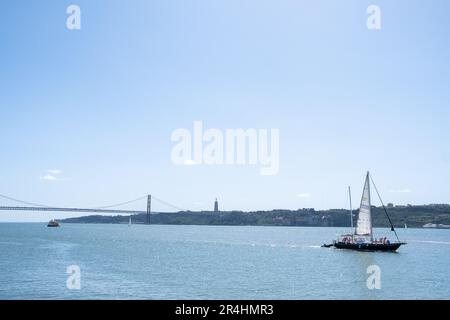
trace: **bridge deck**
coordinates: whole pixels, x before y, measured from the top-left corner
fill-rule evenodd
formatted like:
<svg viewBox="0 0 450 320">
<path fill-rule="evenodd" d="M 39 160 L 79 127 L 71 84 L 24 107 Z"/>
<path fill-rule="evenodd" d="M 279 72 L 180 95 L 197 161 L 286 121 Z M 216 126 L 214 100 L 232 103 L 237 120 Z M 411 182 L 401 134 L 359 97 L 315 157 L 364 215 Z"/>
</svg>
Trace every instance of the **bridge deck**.
<svg viewBox="0 0 450 320">
<path fill-rule="evenodd" d="M 47 211 L 70 212 L 74 212 L 95 213 L 99 213 L 122 214 L 146 214 L 148 211 L 126 210 L 100 209 L 76 208 L 69 208 L 47 207 L 22 207 L 4 206 L 0 206 L 0 211 Z"/>
</svg>

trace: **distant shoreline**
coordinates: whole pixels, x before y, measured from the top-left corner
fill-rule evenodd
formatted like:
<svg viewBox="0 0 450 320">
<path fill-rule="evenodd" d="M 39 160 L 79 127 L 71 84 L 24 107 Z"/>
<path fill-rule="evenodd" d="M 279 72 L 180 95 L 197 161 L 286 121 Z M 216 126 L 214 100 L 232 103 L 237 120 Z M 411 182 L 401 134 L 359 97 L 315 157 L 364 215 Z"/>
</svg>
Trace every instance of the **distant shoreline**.
<svg viewBox="0 0 450 320">
<path fill-rule="evenodd" d="M 351 226 L 291 226 L 269 225 L 224 225 L 190 224 L 155 224 L 151 223 L 150 226 L 189 226 L 212 227 L 269 227 L 292 228 L 344 228 L 351 229 Z M 65 222 L 66 218 L 61 220 L 57 220 L 63 225 L 119 225 L 128 226 L 128 223 L 116 223 L 94 222 Z M 30 224 L 47 225 L 48 221 L 35 221 L 31 222 L 17 221 L 11 221 L 1 222 L 0 220 L 0 224 Z M 413 227 L 409 227 L 406 229 L 423 230 L 447 230 L 447 228 L 435 228 Z M 131 226 L 148 226 L 148 224 L 140 223 L 136 223 Z M 379 229 L 388 229 L 391 227 L 373 227 Z M 395 227 L 398 229 L 405 229 L 400 227 Z"/>
<path fill-rule="evenodd" d="M 203 225 L 238 226 L 293 226 L 316 227 L 350 227 L 350 211 L 343 209 L 317 210 L 311 209 L 287 210 L 277 209 L 269 211 L 254 211 L 250 212 L 238 211 L 221 211 L 217 212 L 207 211 L 195 212 L 191 211 L 167 213 L 152 213 L 150 217 L 150 224 L 161 225 Z M 409 228 L 423 228 L 427 224 L 429 229 L 447 229 L 450 224 L 450 206 L 438 206 L 427 205 L 423 206 L 411 206 L 393 207 L 388 209 L 392 222 L 396 228 L 404 228 L 405 224 Z M 62 219 L 58 221 L 64 223 L 129 224 L 130 215 L 113 216 L 91 215 L 81 217 Z M 373 226 L 379 228 L 390 227 L 388 221 L 382 208 L 373 206 Z M 147 216 L 146 214 L 131 215 L 132 224 L 145 224 Z M 353 212 L 356 218 L 358 209 Z"/>
</svg>

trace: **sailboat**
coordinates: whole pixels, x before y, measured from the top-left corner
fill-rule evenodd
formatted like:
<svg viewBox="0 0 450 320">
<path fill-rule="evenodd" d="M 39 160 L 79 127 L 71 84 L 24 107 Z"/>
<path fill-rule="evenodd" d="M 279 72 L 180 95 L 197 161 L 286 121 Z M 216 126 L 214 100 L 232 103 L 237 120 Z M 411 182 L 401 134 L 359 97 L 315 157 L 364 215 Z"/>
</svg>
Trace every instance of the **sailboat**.
<svg viewBox="0 0 450 320">
<path fill-rule="evenodd" d="M 129 221 L 128 226 L 131 226 L 132 224 L 132 219 L 131 214 L 129 217 Z"/>
<path fill-rule="evenodd" d="M 333 245 L 324 245 L 328 247 L 335 246 L 333 247 L 340 249 L 347 249 L 365 251 L 395 251 L 402 245 L 407 244 L 399 240 L 396 232 L 391 220 L 383 203 L 376 187 L 374 183 L 375 189 L 391 226 L 391 229 L 395 234 L 397 241 L 393 242 L 390 241 L 386 238 L 374 239 L 373 233 L 372 222 L 371 194 L 370 191 L 370 180 L 373 183 L 369 172 L 367 172 L 357 221 L 356 226 L 353 233 L 339 236 L 337 240 L 333 241 Z M 351 223 L 353 227 L 352 209 L 351 211 Z M 350 207 L 351 205 L 351 194 L 350 196 Z"/>
</svg>

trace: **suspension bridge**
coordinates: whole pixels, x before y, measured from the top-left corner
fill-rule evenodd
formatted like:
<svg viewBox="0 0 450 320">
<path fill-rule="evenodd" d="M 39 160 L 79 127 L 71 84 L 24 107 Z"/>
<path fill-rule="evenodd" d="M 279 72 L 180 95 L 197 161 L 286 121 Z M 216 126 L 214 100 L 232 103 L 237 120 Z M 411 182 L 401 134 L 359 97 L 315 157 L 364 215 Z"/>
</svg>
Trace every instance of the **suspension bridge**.
<svg viewBox="0 0 450 320">
<path fill-rule="evenodd" d="M 91 208 L 61 207 L 55 206 L 51 206 L 29 202 L 17 199 L 6 195 L 0 194 L 0 198 L 1 198 L 21 204 L 21 206 L 0 206 L 0 211 L 27 211 L 68 212 L 91 213 L 109 214 L 126 215 L 146 214 L 146 224 L 150 224 L 150 217 L 152 213 L 152 200 L 157 202 L 178 212 L 187 211 L 166 201 L 162 200 L 151 195 L 147 195 L 131 200 L 106 206 Z M 112 209 L 118 207 L 119 207 L 139 201 L 144 199 L 147 199 L 147 203 L 146 210 Z"/>
</svg>

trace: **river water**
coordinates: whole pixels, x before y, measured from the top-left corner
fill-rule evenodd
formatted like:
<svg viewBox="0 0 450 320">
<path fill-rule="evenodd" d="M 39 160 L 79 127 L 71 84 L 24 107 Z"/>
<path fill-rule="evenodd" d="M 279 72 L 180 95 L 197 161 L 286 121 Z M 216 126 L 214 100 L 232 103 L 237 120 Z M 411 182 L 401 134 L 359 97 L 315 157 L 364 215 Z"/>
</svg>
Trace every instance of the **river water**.
<svg viewBox="0 0 450 320">
<path fill-rule="evenodd" d="M 226 226 L 111 225 L 103 224 L 64 224 L 59 228 L 48 228 L 43 223 L 0 223 L 0 299 L 450 299 L 450 230 L 420 229 L 398 229 L 399 237 L 409 243 L 396 253 L 357 252 L 319 247 L 323 243 L 332 241 L 337 235 L 349 231 L 344 228 Z M 369 266 L 379 266 L 381 289 L 369 289 L 367 283 Z M 73 275 L 67 273 L 68 266 L 78 266 L 80 272 Z M 374 229 L 377 236 L 388 235 L 390 231 L 383 229 Z M 80 288 L 76 289 L 74 280 L 79 274 Z"/>
</svg>

